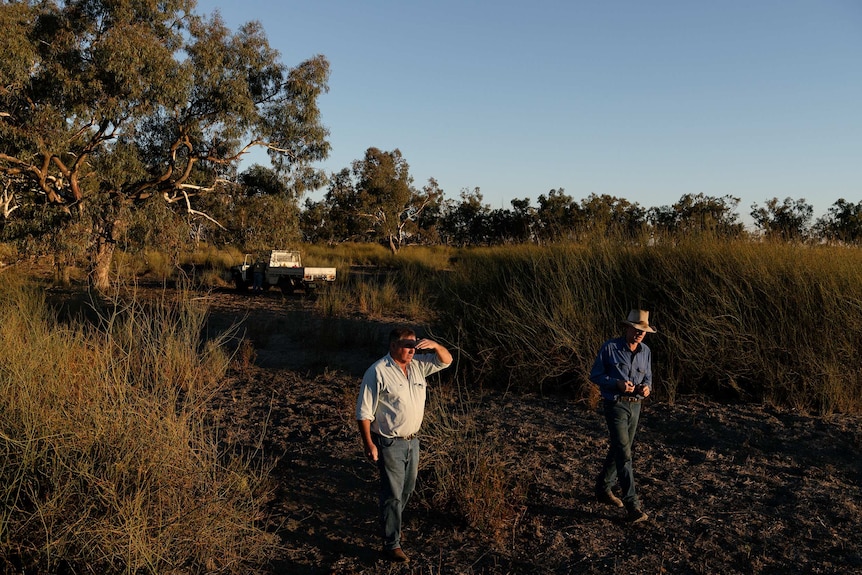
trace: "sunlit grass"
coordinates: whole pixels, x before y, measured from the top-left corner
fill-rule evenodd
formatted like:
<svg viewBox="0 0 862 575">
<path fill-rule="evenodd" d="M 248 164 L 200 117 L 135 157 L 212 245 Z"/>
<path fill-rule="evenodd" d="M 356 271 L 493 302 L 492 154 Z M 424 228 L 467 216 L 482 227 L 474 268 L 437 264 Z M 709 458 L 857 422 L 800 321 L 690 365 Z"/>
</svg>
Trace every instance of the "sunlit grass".
<svg viewBox="0 0 862 575">
<path fill-rule="evenodd" d="M 671 401 L 691 393 L 724 400 L 768 402 L 797 408 L 829 411 L 859 409 L 862 400 L 847 392 L 862 378 L 855 365 L 848 370 L 844 363 L 860 346 L 857 334 L 862 304 L 862 257 L 858 248 L 698 238 L 652 245 L 633 244 L 602 240 L 587 244 L 516 245 L 482 248 L 404 246 L 396 255 L 380 244 L 301 245 L 306 265 L 337 266 L 339 276 L 336 285 L 318 292 L 317 308 L 331 318 L 359 313 L 373 319 L 399 318 L 459 333 L 473 374 L 504 388 L 540 389 L 544 386 L 569 387 L 589 405 L 595 402 L 594 390 L 585 377 L 600 343 L 618 332 L 618 322 L 633 306 L 649 309 L 661 332 L 647 341 L 654 348 L 658 397 Z M 148 273 L 168 274 L 167 263 L 148 253 Z M 205 260 L 214 264 L 228 260 L 211 253 Z"/>
<path fill-rule="evenodd" d="M 259 526 L 267 472 L 260 463 L 223 452 L 212 426 L 209 402 L 223 383 L 229 360 L 218 341 L 200 341 L 206 310 L 192 300 L 181 298 L 178 304 L 113 301 L 93 302 L 89 321 L 81 317 L 57 318 L 40 293 L 0 275 L 0 343 L 5 351 L 0 361 L 0 441 L 5 459 L 0 471 L 2 513 L 0 517 L 0 564 L 21 564 L 26 572 L 56 572 L 63 569 L 79 572 L 169 572 L 181 567 L 197 572 L 218 570 L 229 573 L 248 573 L 260 565 L 274 541 Z"/>
<path fill-rule="evenodd" d="M 646 341 L 654 349 L 657 397 L 670 401 L 689 393 L 724 400 L 765 402 L 801 409 L 827 411 L 860 410 L 862 397 L 848 392 L 862 384 L 862 368 L 846 363 L 860 344 L 858 325 L 862 319 L 862 253 L 859 249 L 711 241 L 652 247 L 601 244 L 592 246 L 569 245 L 462 252 L 448 288 L 450 296 L 441 302 L 443 324 L 460 325 L 465 336 L 465 348 L 477 364 L 477 373 L 502 385 L 534 389 L 547 385 L 566 386 L 585 394 L 590 388 L 586 378 L 598 347 L 604 340 L 621 332 L 617 326 L 630 308 L 649 309 L 660 332 Z"/>
</svg>

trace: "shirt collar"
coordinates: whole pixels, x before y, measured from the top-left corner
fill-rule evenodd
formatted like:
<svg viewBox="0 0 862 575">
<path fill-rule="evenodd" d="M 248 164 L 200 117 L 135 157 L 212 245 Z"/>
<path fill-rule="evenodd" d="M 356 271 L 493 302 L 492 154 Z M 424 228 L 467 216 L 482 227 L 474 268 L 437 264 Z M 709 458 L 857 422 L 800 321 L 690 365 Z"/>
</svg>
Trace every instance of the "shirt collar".
<svg viewBox="0 0 862 575">
<path fill-rule="evenodd" d="M 386 353 L 388 354 L 384 358 L 388 366 L 396 368 L 401 370 L 401 366 L 393 358 L 390 353 Z M 413 361 L 407 363 L 407 369 L 409 369 Z"/>
</svg>

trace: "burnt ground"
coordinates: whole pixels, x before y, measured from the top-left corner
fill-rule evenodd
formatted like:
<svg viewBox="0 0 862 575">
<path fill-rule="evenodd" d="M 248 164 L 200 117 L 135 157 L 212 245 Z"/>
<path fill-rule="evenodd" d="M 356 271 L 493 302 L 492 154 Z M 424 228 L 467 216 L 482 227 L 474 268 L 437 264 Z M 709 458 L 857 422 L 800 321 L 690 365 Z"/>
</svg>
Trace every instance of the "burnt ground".
<svg viewBox="0 0 862 575">
<path fill-rule="evenodd" d="M 644 407 L 634 455 L 638 490 L 650 520 L 636 527 L 622 523 L 622 511 L 599 504 L 592 499 L 593 477 L 607 446 L 602 415 L 567 397 L 486 392 L 468 408 L 490 443 L 500 450 L 508 472 L 528 488 L 527 496 L 501 537 L 468 528 L 457 518 L 429 504 L 427 474 L 420 471 L 420 492 L 406 509 L 404 549 L 413 560 L 407 565 L 391 565 L 379 559 L 376 532 L 376 469 L 363 459 L 353 416 L 355 395 L 363 369 L 383 354 L 386 323 L 352 319 L 348 328 L 316 319 L 308 301 L 270 293 L 251 297 L 226 292 L 211 294 L 210 330 L 216 332 L 234 322 L 255 345 L 248 366 L 234 370 L 217 405 L 229 441 L 251 448 L 261 443 L 265 455 L 276 461 L 272 475 L 276 491 L 268 509 L 270 528 L 279 534 L 281 544 L 268 568 L 278 574 L 479 574 L 574 573 L 599 574 L 862 573 L 862 416 L 815 416 L 755 405 L 723 405 L 684 397 L 673 405 L 651 400 Z M 380 345 L 331 354 L 330 362 L 306 351 L 311 331 L 367 332 Z M 437 393 L 447 393 L 445 381 Z"/>
</svg>

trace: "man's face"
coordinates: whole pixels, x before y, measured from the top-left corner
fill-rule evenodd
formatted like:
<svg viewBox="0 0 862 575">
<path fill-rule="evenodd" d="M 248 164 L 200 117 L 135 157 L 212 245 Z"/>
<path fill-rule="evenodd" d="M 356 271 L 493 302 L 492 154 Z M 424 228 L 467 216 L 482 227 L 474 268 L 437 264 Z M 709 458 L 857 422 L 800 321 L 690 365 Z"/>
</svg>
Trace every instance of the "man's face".
<svg viewBox="0 0 862 575">
<path fill-rule="evenodd" d="M 409 336 L 391 343 L 390 348 L 390 354 L 398 363 L 406 363 L 412 360 L 415 353 L 416 337 L 414 336 Z"/>
<path fill-rule="evenodd" d="M 640 344 L 643 340 L 645 335 L 645 331 L 636 328 L 632 326 L 628 326 L 626 332 L 626 340 L 629 345 Z"/>
</svg>

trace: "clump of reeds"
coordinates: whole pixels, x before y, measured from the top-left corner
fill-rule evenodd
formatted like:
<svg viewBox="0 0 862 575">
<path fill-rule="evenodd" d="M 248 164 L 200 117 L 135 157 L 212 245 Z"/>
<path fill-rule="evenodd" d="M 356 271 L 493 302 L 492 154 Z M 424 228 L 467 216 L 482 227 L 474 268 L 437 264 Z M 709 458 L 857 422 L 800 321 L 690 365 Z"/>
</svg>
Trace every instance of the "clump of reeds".
<svg viewBox="0 0 862 575">
<path fill-rule="evenodd" d="M 187 297 L 177 304 L 130 301 L 95 304 L 91 318 L 57 318 L 39 292 L 1 277 L 0 296 L 0 440 L 4 456 L 0 476 L 0 562 L 16 572 L 119 572 L 132 573 L 207 572 L 248 573 L 263 561 L 273 542 L 260 526 L 266 471 L 243 457 L 226 452 L 210 422 L 209 402 L 217 392 L 230 361 L 218 341 L 202 342 L 200 336 L 206 310 Z"/>
<path fill-rule="evenodd" d="M 476 377 L 501 385 L 540 389 L 545 385 L 569 385 L 585 393 L 591 388 L 585 380 L 600 344 L 621 333 L 619 323 L 631 308 L 648 309 L 660 333 L 646 339 L 653 350 L 657 397 L 673 402 L 681 393 L 734 401 L 755 401 L 820 412 L 862 410 L 862 396 L 852 392 L 862 384 L 862 367 L 850 360 L 862 345 L 862 251 L 852 248 L 709 241 L 653 246 L 610 244 L 503 248 L 463 252 L 442 300 L 441 324 L 459 330 Z"/>
<path fill-rule="evenodd" d="M 316 294 L 316 307 L 327 316 L 341 316 L 358 313 L 367 318 L 378 319 L 400 318 L 421 323 L 430 323 L 435 316 L 437 305 L 436 300 L 440 293 L 441 274 L 446 273 L 439 267 L 444 260 L 437 252 L 427 249 L 422 252 L 403 250 L 395 261 L 390 261 L 388 266 L 367 265 L 351 269 L 349 265 L 339 269 L 339 275 L 335 284 L 321 287 Z M 430 254 L 431 260 L 427 262 L 423 260 L 423 254 Z M 445 261 L 448 265 L 449 258 L 447 254 Z"/>
<path fill-rule="evenodd" d="M 494 444 L 499 440 L 486 435 L 478 428 L 474 413 L 476 400 L 458 392 L 454 386 L 436 387 L 429 395 L 423 427 L 423 457 L 420 461 L 420 473 L 423 485 L 418 497 L 427 507 L 450 514 L 458 523 L 476 531 L 501 548 L 524 510 L 529 484 L 529 478 L 512 473 L 504 454 L 503 446 Z"/>
</svg>

